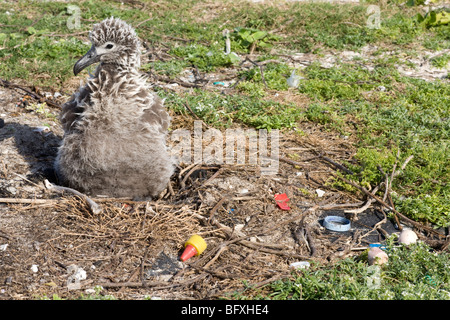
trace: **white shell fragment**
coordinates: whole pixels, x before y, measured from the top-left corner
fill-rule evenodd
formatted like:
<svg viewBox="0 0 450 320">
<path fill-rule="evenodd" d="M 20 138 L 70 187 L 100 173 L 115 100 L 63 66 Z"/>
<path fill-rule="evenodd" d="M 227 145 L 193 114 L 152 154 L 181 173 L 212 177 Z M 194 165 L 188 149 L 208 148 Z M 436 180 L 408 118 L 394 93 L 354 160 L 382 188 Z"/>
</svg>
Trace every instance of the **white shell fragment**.
<svg viewBox="0 0 450 320">
<path fill-rule="evenodd" d="M 398 242 L 402 244 L 407 245 L 415 243 L 418 239 L 418 237 L 416 233 L 410 229 L 403 229 L 399 236 L 398 241 Z"/>
<path fill-rule="evenodd" d="M 387 262 L 388 260 L 388 256 L 384 251 L 377 247 L 371 247 L 368 253 L 368 259 L 369 265 L 373 265 L 376 264 L 381 265 Z"/>
<path fill-rule="evenodd" d="M 30 270 L 34 273 L 37 273 L 38 271 L 38 265 L 33 264 L 30 269 L 32 269 Z"/>
</svg>

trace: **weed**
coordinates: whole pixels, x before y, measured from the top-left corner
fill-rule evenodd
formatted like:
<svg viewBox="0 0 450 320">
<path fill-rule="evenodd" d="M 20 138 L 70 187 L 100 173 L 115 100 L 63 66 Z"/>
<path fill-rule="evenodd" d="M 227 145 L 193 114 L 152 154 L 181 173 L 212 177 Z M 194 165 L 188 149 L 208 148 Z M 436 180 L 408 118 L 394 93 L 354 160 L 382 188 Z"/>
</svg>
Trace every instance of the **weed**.
<svg viewBox="0 0 450 320">
<path fill-rule="evenodd" d="M 290 299 L 317 300 L 321 299 L 340 300 L 368 299 L 385 300 L 407 300 L 450 299 L 450 281 L 449 256 L 447 252 L 437 255 L 432 252 L 428 246 L 421 242 L 410 246 L 396 246 L 394 241 L 397 236 L 392 236 L 388 241 L 386 252 L 389 256 L 389 262 L 381 268 L 369 267 L 365 259 L 361 258 L 349 258 L 339 261 L 333 265 L 323 265 L 319 263 L 312 263 L 310 268 L 294 273 L 292 279 L 274 282 L 270 285 L 268 297 L 272 299 Z M 374 277 L 377 277 L 378 283 L 373 282 Z M 262 297 L 257 295 L 256 299 Z"/>
<path fill-rule="evenodd" d="M 231 127 L 233 123 L 238 122 L 259 129 L 281 129 L 294 127 L 303 117 L 302 110 L 293 104 L 284 104 L 268 100 L 263 100 L 255 99 L 251 96 L 233 95 L 229 95 L 225 96 L 217 93 L 197 90 L 192 94 L 181 96 L 176 94 L 160 92 L 163 97 L 167 98 L 167 106 L 177 112 L 185 112 L 185 103 L 188 103 L 197 116 L 207 123 L 219 128 L 224 128 Z"/>
<path fill-rule="evenodd" d="M 226 55 L 222 47 L 218 46 L 207 47 L 203 45 L 199 44 L 184 46 L 175 47 L 169 52 L 181 58 L 195 66 L 202 71 L 213 71 L 219 67 L 225 67 L 230 66 L 238 62 L 235 55 Z"/>
<path fill-rule="evenodd" d="M 440 55 L 431 59 L 431 63 L 434 67 L 441 68 L 446 68 L 450 61 L 450 54 L 443 54 L 441 55 Z"/>
</svg>

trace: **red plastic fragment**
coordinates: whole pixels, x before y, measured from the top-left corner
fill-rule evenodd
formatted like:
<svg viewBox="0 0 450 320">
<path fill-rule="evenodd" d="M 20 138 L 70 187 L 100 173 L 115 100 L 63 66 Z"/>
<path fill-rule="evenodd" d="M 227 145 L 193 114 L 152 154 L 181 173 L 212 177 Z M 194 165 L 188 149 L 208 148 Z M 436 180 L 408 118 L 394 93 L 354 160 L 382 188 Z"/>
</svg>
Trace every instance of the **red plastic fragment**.
<svg viewBox="0 0 450 320">
<path fill-rule="evenodd" d="M 280 208 L 280 209 L 285 210 L 289 210 L 291 209 L 287 204 L 288 201 L 290 200 L 285 193 L 281 194 L 276 194 L 275 196 L 275 200 L 277 204 Z"/>
</svg>

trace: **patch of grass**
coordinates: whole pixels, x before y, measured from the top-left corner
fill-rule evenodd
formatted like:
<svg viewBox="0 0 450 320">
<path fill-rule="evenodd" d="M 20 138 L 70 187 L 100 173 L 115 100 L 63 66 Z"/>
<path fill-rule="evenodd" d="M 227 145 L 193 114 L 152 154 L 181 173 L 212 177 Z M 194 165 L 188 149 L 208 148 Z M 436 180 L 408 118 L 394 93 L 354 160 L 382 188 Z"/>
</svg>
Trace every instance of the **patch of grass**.
<svg viewBox="0 0 450 320">
<path fill-rule="evenodd" d="M 405 202 L 399 196 L 394 202 L 410 217 L 431 222 L 439 226 L 450 226 L 450 205 L 448 181 L 450 165 L 448 155 L 450 128 L 450 85 L 439 81 L 431 82 L 403 77 L 388 63 L 371 71 L 352 64 L 342 64 L 326 69 L 314 64 L 304 70 L 308 80 L 301 81 L 299 91 L 318 101 L 307 108 L 306 115 L 309 120 L 323 124 L 335 130 L 353 126 L 359 140 L 357 153 L 355 157 L 359 165 L 347 164 L 357 175 L 352 178 L 367 186 L 375 186 L 384 180 L 384 175 L 378 170 L 379 166 L 386 172 L 390 172 L 396 161 L 397 149 L 401 155 L 398 165 L 411 155 L 415 156 L 402 173 L 394 182 L 394 189 L 408 198 Z"/>
<path fill-rule="evenodd" d="M 164 75 L 171 77 L 176 76 L 182 72 L 183 70 L 189 66 L 189 65 L 190 64 L 183 60 L 171 59 L 173 60 L 165 61 L 157 61 L 150 63 L 142 65 L 142 71 L 147 71 L 151 70 L 159 74 Z"/>
<path fill-rule="evenodd" d="M 253 293 L 252 299 L 301 300 L 364 300 L 368 299 L 379 300 L 450 300 L 450 281 L 449 254 L 444 252 L 438 255 L 434 254 L 426 244 L 419 242 L 409 247 L 403 246 L 395 246 L 393 242 L 395 235 L 388 240 L 387 251 L 390 261 L 381 267 L 369 266 L 363 254 L 360 258 L 348 258 L 331 265 L 325 265 L 318 263 L 311 264 L 310 268 L 297 271 L 291 279 L 274 282 L 264 289 L 264 294 Z M 235 298 L 243 299 L 248 298 L 249 291 L 246 296 L 240 294 Z"/>
<path fill-rule="evenodd" d="M 287 90 L 288 88 L 287 79 L 291 72 L 291 68 L 284 63 L 272 63 L 272 62 L 265 65 L 263 69 L 264 79 L 267 85 L 268 89 L 275 90 Z M 256 66 L 248 70 L 240 72 L 239 77 L 245 77 L 246 82 L 251 82 L 259 85 L 263 90 L 264 86 L 260 68 Z M 250 89 L 248 92 L 251 93 Z"/>
<path fill-rule="evenodd" d="M 200 44 L 193 44 L 195 45 L 183 46 L 179 46 L 172 49 L 170 53 L 182 58 L 187 62 L 197 67 L 199 70 L 207 72 L 216 70 L 216 68 L 221 67 L 228 67 L 238 62 L 234 55 L 226 55 L 222 47 L 217 45 L 208 47 Z"/>
<path fill-rule="evenodd" d="M 222 95 L 218 93 L 197 90 L 192 93 L 183 96 L 173 93 L 160 92 L 161 96 L 167 98 L 166 102 L 168 107 L 179 113 L 186 113 L 186 109 L 185 104 L 187 103 L 196 115 L 205 122 L 219 128 L 226 128 L 231 127 L 235 122 L 260 129 L 282 129 L 294 127 L 303 117 L 302 110 L 298 108 L 295 104 L 283 104 L 269 100 L 255 99 L 254 97 L 242 95 Z"/>
<path fill-rule="evenodd" d="M 443 54 L 439 56 L 434 58 L 431 60 L 431 64 L 435 67 L 444 69 L 445 68 L 447 67 L 450 61 L 450 54 Z"/>
</svg>

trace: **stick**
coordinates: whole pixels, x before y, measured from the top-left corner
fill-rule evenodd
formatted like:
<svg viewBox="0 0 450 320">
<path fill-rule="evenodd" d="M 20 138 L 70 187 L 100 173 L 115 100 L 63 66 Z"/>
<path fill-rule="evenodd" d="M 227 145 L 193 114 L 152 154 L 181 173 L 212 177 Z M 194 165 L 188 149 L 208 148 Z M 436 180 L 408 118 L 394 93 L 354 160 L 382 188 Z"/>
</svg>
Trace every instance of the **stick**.
<svg viewBox="0 0 450 320">
<path fill-rule="evenodd" d="M 360 208 L 349 210 L 344 210 L 345 213 L 358 214 L 363 212 L 368 209 L 375 200 L 373 199 L 368 199 L 366 203 Z"/>
<path fill-rule="evenodd" d="M 30 95 L 37 100 L 45 102 L 49 105 L 57 108 L 61 108 L 61 106 L 43 97 L 38 94 L 31 91 L 25 88 L 18 85 L 12 83 L 6 80 L 0 79 L 4 87 L 11 88 L 15 88 L 20 89 L 24 91 Z"/>
<path fill-rule="evenodd" d="M 151 287 L 161 285 L 167 285 L 167 282 L 156 281 L 154 282 L 146 282 L 145 284 L 141 282 L 121 282 L 113 283 L 115 282 L 107 283 L 100 283 L 99 285 L 103 287 L 104 288 L 108 288 L 127 287 Z"/>
<path fill-rule="evenodd" d="M 47 189 L 52 190 L 59 192 L 69 192 L 74 194 L 85 200 L 88 204 L 92 212 L 92 213 L 97 214 L 101 213 L 102 209 L 100 205 L 99 205 L 87 196 L 86 195 L 81 193 L 74 189 L 66 187 L 58 186 L 51 183 L 46 179 L 44 183 Z"/>
<path fill-rule="evenodd" d="M 186 175 L 180 183 L 183 189 L 185 187 L 185 183 L 192 173 L 200 168 L 201 166 L 202 165 L 198 164 L 194 166 Z"/>
<path fill-rule="evenodd" d="M 14 198 L 0 198 L 0 203 L 10 203 L 29 204 L 50 204 L 55 203 L 62 202 L 65 200 L 45 199 L 32 199 Z"/>
<path fill-rule="evenodd" d="M 353 175 L 354 173 L 350 170 L 348 169 L 344 166 L 336 162 L 325 156 L 321 155 L 319 155 L 319 159 L 320 158 L 331 164 L 342 171 L 346 172 L 345 173 Z"/>
<path fill-rule="evenodd" d="M 223 196 L 218 202 L 211 210 L 210 212 L 208 221 L 210 221 L 211 222 L 215 213 L 218 209 L 220 205 L 222 205 L 223 202 L 228 198 L 227 196 Z"/>
<path fill-rule="evenodd" d="M 342 177 L 335 175 L 332 173 L 333 176 L 338 178 L 347 183 L 355 187 L 367 195 L 371 197 L 376 201 L 388 209 L 392 211 L 397 214 L 400 218 L 406 221 L 420 229 L 425 230 L 436 235 L 441 238 L 446 237 L 433 229 L 425 226 L 415 221 L 410 219 L 402 214 L 379 198 L 371 193 L 363 187 L 362 187 L 355 183 Z"/>
<path fill-rule="evenodd" d="M 200 186 L 203 187 L 207 185 L 214 179 L 222 172 L 223 172 L 223 168 L 221 168 L 218 170 L 209 178 Z"/>
</svg>

